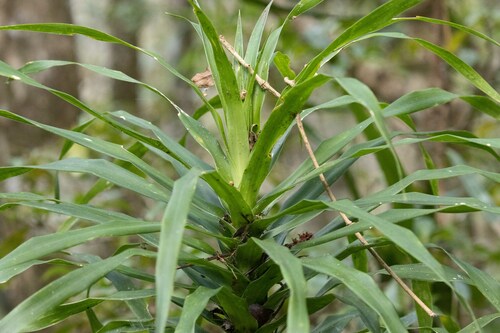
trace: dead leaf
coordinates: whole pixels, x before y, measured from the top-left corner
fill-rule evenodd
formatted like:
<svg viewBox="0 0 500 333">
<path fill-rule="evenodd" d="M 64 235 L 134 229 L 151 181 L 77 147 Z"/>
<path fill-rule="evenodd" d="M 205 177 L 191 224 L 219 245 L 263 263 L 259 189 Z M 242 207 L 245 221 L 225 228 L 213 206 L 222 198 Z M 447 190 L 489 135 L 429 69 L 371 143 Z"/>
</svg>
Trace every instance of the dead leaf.
<svg viewBox="0 0 500 333">
<path fill-rule="evenodd" d="M 200 88 L 208 88 L 212 86 L 215 84 L 213 80 L 212 74 L 210 70 L 211 69 L 207 69 L 203 72 L 197 73 L 197 74 L 193 76 L 191 80 L 192 80 L 194 84 Z"/>
</svg>

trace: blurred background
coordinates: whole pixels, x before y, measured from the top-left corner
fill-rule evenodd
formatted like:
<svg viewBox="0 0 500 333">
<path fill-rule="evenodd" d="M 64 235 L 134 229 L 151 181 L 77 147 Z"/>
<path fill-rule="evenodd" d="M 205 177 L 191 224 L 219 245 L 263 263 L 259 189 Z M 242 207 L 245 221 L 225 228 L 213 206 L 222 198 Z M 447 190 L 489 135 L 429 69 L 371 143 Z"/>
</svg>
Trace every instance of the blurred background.
<svg viewBox="0 0 500 333">
<path fill-rule="evenodd" d="M 195 20 L 191 9 L 185 0 L 50 0 L 0 0 L 0 25 L 40 22 L 64 22 L 96 28 L 146 49 L 160 53 L 171 65 L 188 78 L 207 69 L 201 42 L 189 23 L 165 13 L 172 13 Z M 410 41 L 382 38 L 375 38 L 358 43 L 344 50 L 321 70 L 330 75 L 356 77 L 371 87 L 381 102 L 391 102 L 409 91 L 431 87 L 438 87 L 462 95 L 478 93 L 468 82 L 435 56 Z M 0 59 L 15 67 L 20 67 L 30 60 L 55 59 L 94 64 L 118 70 L 158 88 L 191 115 L 202 103 L 186 84 L 160 67 L 150 59 L 122 46 L 106 44 L 82 37 L 56 36 L 15 31 L 0 31 Z M 179 125 L 175 110 L 150 92 L 135 85 L 104 78 L 76 66 L 65 66 L 37 74 L 36 79 L 49 86 L 72 94 L 101 112 L 124 110 L 156 123 L 173 137 L 180 139 L 184 133 Z M 326 46 L 346 27 L 384 2 L 379 0 L 329 0 L 295 20 L 284 30 L 278 50 L 290 56 L 292 68 L 298 73 L 305 63 Z M 424 242 L 433 242 L 452 249 L 457 256 L 499 277 L 500 250 L 497 243 L 500 230 L 493 217 L 478 213 L 436 217 L 437 221 L 423 221 L 416 231 Z M 386 31 L 401 31 L 411 36 L 425 38 L 456 54 L 473 67 L 494 87 L 500 87 L 500 49 L 484 41 L 448 27 L 418 22 L 404 22 L 389 27 Z M 0 107 L 41 122 L 65 128 L 72 128 L 89 117 L 46 92 L 2 79 L 0 83 Z M 58 156 L 63 141 L 40 130 L 0 118 L 0 165 L 37 164 L 52 161 Z M 500 7 L 496 0 L 465 0 L 459 1 L 427 0 L 404 15 L 409 16 L 421 15 L 456 22 L 478 30 L 497 40 L 500 35 Z M 500 123 L 471 110 L 465 103 L 456 102 L 420 113 L 415 120 L 420 130 L 466 129 L 481 137 L 499 137 Z M 26 238 L 56 230 L 61 217 L 15 208 L 0 211 L 0 256 L 4 255 Z M 199 1 L 220 33 L 233 43 L 238 13 L 242 18 L 245 38 L 249 37 L 255 22 L 268 2 L 264 0 L 214 1 Z M 0 289 L 0 317 L 51 279 L 51 273 L 35 267 Z M 356 166 L 350 181 L 342 180 L 337 187 L 337 196 L 357 197 L 386 186 L 374 159 L 367 158 L 365 162 Z M 442 167 L 465 162 L 483 169 L 499 171 L 495 161 L 482 152 L 434 143 L 427 146 L 437 165 Z M 348 109 L 340 112 L 321 112 L 308 117 L 307 124 L 313 144 L 355 123 Z M 442 191 L 456 195 L 475 195 L 488 202 L 500 204 L 500 188 L 479 177 L 468 182 L 458 180 L 443 185 Z M 0 183 L 0 192 L 33 191 L 50 195 L 54 187 L 54 174 L 38 171 Z M 117 190 L 99 198 L 99 205 L 114 208 L 135 216 L 148 215 L 148 203 Z M 282 159 L 270 179 L 277 181 L 283 178 L 307 156 L 299 138 L 295 136 L 290 139 Z M 60 175 L 72 181 L 61 181 L 63 199 L 70 200 L 82 195 L 91 178 L 72 175 Z M 276 0 L 271 10 L 267 31 L 276 28 L 297 1 Z M 116 142 L 126 140 L 107 127 L 96 123 L 88 131 L 94 135 Z M 409 149 L 404 152 L 405 169 L 410 172 L 424 166 L 416 151 Z M 312 96 L 310 103 L 326 101 L 341 93 L 338 88 L 329 85 Z M 269 80 L 279 91 L 285 85 L 277 71 L 273 69 Z M 75 146 L 69 155 L 87 157 L 94 153 Z M 489 310 L 479 299 L 476 305 L 479 312 Z M 106 254 L 106 244 L 95 244 Z M 62 332 L 67 329 L 59 327 L 49 331 Z M 272 109 L 274 100 L 269 99 L 268 111 Z M 188 145 L 203 154 L 191 141 Z M 396 129 L 402 124 L 395 122 L 390 124 Z M 210 127 L 210 119 L 201 119 Z"/>
</svg>

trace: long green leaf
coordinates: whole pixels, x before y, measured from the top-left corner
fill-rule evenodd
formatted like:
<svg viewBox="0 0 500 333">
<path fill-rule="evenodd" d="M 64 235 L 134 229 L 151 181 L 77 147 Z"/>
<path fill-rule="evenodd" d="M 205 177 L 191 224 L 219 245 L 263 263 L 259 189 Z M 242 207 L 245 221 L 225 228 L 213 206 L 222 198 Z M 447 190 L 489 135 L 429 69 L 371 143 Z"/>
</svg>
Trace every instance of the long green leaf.
<svg viewBox="0 0 500 333">
<path fill-rule="evenodd" d="M 479 73 L 457 56 L 447 50 L 424 39 L 411 37 L 401 33 L 379 33 L 375 34 L 372 34 L 359 39 L 358 41 L 368 38 L 379 36 L 402 39 L 406 39 L 414 41 L 423 47 L 432 52 L 446 62 L 459 73 L 472 83 L 477 88 L 482 91 L 490 97 L 497 103 L 500 103 L 500 95 Z"/>
<path fill-rule="evenodd" d="M 255 70 L 256 74 L 260 76 L 262 79 L 267 80 L 269 75 L 269 70 L 278 42 L 283 26 L 283 25 L 271 32 L 265 43 L 260 55 L 257 67 Z M 252 121 L 252 124 L 256 124 L 261 128 L 261 112 L 263 108 L 265 98 L 267 91 L 263 89 L 256 87 L 254 82 L 250 82 L 253 84 L 254 89 L 248 91 L 253 92 L 251 101 L 253 108 L 253 113 L 251 117 Z"/>
<path fill-rule="evenodd" d="M 72 36 L 77 34 L 96 40 L 105 42 L 118 44 L 135 50 L 149 56 L 170 72 L 192 87 L 193 89 L 208 106 L 208 102 L 201 91 L 192 81 L 185 77 L 173 67 L 169 64 L 158 54 L 138 47 L 122 40 L 116 37 L 95 29 L 71 24 L 61 23 L 40 23 L 38 24 L 25 24 L 4 26 L 0 26 L 0 30 L 13 30 L 65 35 Z"/>
<path fill-rule="evenodd" d="M 183 307 L 183 310 L 178 324 L 175 330 L 176 333 L 194 333 L 196 321 L 205 307 L 210 298 L 214 296 L 218 293 L 220 289 L 211 289 L 200 286 L 191 294 L 186 297 Z"/>
<path fill-rule="evenodd" d="M 169 153 L 168 149 L 166 149 L 157 141 L 148 137 L 121 124 L 121 122 L 105 114 L 101 114 L 76 98 L 66 93 L 46 86 L 41 84 L 25 74 L 13 68 L 0 60 L 0 75 L 7 77 L 11 79 L 18 80 L 26 84 L 45 90 L 67 102 L 81 110 L 103 121 L 113 127 L 118 129 L 129 136 L 159 149 L 164 150 Z"/>
<path fill-rule="evenodd" d="M 269 11 L 274 1 L 270 1 L 269 3 L 261 14 L 258 20 L 255 24 L 248 42 L 248 46 L 245 55 L 244 59 L 246 63 L 250 64 L 255 69 L 257 62 L 257 58 L 259 51 L 262 37 L 266 23 Z"/>
<path fill-rule="evenodd" d="M 0 210 L 7 209 L 13 206 L 21 205 L 24 206 L 64 215 L 70 216 L 101 224 L 119 220 L 126 221 L 141 221 L 122 213 L 102 209 L 88 205 L 68 203 L 58 201 L 55 203 L 51 203 L 39 201 L 26 201 L 21 201 L 11 202 L 0 205 Z M 13 193 L 0 193 L 0 198 L 9 199 L 12 197 L 17 197 L 10 195 Z M 49 200 L 45 198 L 41 200 Z"/>
<path fill-rule="evenodd" d="M 104 67 L 91 64 L 85 64 L 76 62 L 56 60 L 39 60 L 35 61 L 30 61 L 18 70 L 28 75 L 36 73 L 55 67 L 71 65 L 76 65 L 101 75 L 112 79 L 131 83 L 140 85 L 151 91 L 174 106 L 176 106 L 175 103 L 159 90 L 156 88 L 148 84 L 133 78 L 122 72 Z"/>
<path fill-rule="evenodd" d="M 112 271 L 106 275 L 106 278 L 111 281 L 114 287 L 119 291 L 143 291 L 140 289 L 135 289 L 137 288 L 131 278 L 124 275 L 124 274 L 114 271 Z M 148 305 L 144 299 L 139 299 L 135 299 L 125 300 L 125 302 L 137 320 L 141 321 L 145 321 L 152 320 L 153 318 L 148 309 Z"/>
<path fill-rule="evenodd" d="M 358 80 L 353 78 L 338 78 L 337 81 L 342 87 L 345 90 L 369 111 L 375 125 L 387 144 L 392 155 L 393 161 L 387 161 L 387 159 L 380 161 L 382 169 L 386 170 L 395 168 L 399 179 L 403 178 L 403 172 L 401 163 L 390 137 L 389 131 L 385 123 L 381 108 L 378 101 L 372 91 L 364 84 Z M 392 178 L 386 177 L 389 182 L 393 184 Z M 369 139 L 374 139 L 374 137 L 369 137 Z"/>
<path fill-rule="evenodd" d="M 378 192 L 359 200 L 357 203 L 362 206 L 362 200 L 376 200 L 375 198 L 379 196 L 389 196 L 398 193 L 411 184 L 417 181 L 423 181 L 434 179 L 446 179 L 452 177 L 464 176 L 472 174 L 477 174 L 496 182 L 500 182 L 500 174 L 464 165 L 453 166 L 453 167 L 431 170 L 419 170 L 406 177 L 397 183 L 390 186 Z"/>
<path fill-rule="evenodd" d="M 441 47 L 434 44 L 423 39 L 417 38 L 413 38 L 416 42 L 425 48 L 434 53 L 446 62 L 458 72 L 464 76 L 467 79 L 475 86 L 489 96 L 498 103 L 500 103 L 500 94 L 476 71 L 470 66 L 452 53 Z"/>
<path fill-rule="evenodd" d="M 325 318 L 318 326 L 316 326 L 312 332 L 313 333 L 335 332 L 336 333 L 345 331 L 345 327 L 349 324 L 350 321 L 359 316 L 359 313 L 355 310 L 345 313 L 337 315 L 330 315 Z"/>
<path fill-rule="evenodd" d="M 386 107 L 382 111 L 384 117 L 405 115 L 452 101 L 457 95 L 435 88 L 408 93 Z M 315 156 L 320 164 L 325 162 L 334 155 L 346 144 L 351 141 L 373 122 L 374 118 L 370 118 L 365 121 L 352 128 L 324 141 L 320 144 L 315 152 Z M 313 170 L 312 162 L 308 159 L 301 164 L 294 172 L 259 201 L 256 211 L 261 211 L 264 207 L 297 184 L 310 178 L 303 175 L 308 171 Z M 323 109 L 342 107 L 355 102 L 355 99 L 350 96 L 342 96 L 333 100 L 305 110 L 300 114 L 304 118 L 312 112 Z M 336 162 L 331 163 L 331 167 L 339 168 L 341 160 L 337 159 Z M 322 172 L 328 172 L 324 168 Z M 316 174 L 312 179 L 317 177 Z"/>
<path fill-rule="evenodd" d="M 130 277 L 127 276 L 119 272 L 111 271 L 105 276 L 112 284 L 116 290 L 121 291 L 128 291 L 135 290 L 136 288 Z M 144 299 L 132 299 L 130 300 L 125 300 L 125 302 L 137 319 L 135 320 L 144 321 L 148 321 L 153 319 L 148 309 L 147 304 Z M 85 262 L 90 263 L 101 262 L 102 260 L 99 256 L 88 254 L 80 254 L 79 258 L 83 259 Z M 89 309 L 86 313 L 92 317 L 96 317 L 94 313 L 92 309 Z M 96 318 L 95 319 L 97 326 L 102 326 L 98 319 Z M 130 246 L 125 246 L 130 249 Z"/>
<path fill-rule="evenodd" d="M 380 318 L 379 314 L 375 311 L 368 305 L 359 297 L 348 289 L 341 294 L 343 295 L 334 294 L 338 300 L 345 304 L 350 305 L 357 309 L 359 318 L 371 333 L 381 333 L 381 327 Z M 335 278 L 330 278 L 333 280 L 338 280 Z"/>
<path fill-rule="evenodd" d="M 92 308 L 97 305 L 104 301 L 100 299 L 87 299 L 85 300 L 56 306 L 53 310 L 49 311 L 33 322 L 26 328 L 26 331 L 38 331 L 56 324 L 66 319 L 71 316 L 85 311 Z"/>
<path fill-rule="evenodd" d="M 492 314 L 486 315 L 476 320 L 459 331 L 456 333 L 473 333 L 477 332 L 478 327 L 482 327 L 481 328 L 485 327 L 490 323 L 500 318 L 500 313 L 496 313 Z"/>
<path fill-rule="evenodd" d="M 302 264 L 306 267 L 318 272 L 332 276 L 343 282 L 346 286 L 369 306 L 379 314 L 383 320 L 388 331 L 396 333 L 405 332 L 406 329 L 401 322 L 393 306 L 389 300 L 380 290 L 373 280 L 366 274 L 343 264 L 332 256 L 324 256 L 326 257 L 302 259 Z"/>
<path fill-rule="evenodd" d="M 182 111 L 180 111 L 178 115 L 180 119 L 190 134 L 203 148 L 209 152 L 213 159 L 219 173 L 225 179 L 229 182 L 231 178 L 231 168 L 227 156 L 212 133 L 209 132 L 201 123 Z"/>
<path fill-rule="evenodd" d="M 484 96 L 461 96 L 460 98 L 472 106 L 476 109 L 500 121 L 500 105 L 496 103 L 488 97 Z"/>
<path fill-rule="evenodd" d="M 65 275 L 39 290 L 21 303 L 13 310 L 0 320 L 0 331 L 13 333 L 22 332 L 39 318 L 70 297 L 79 293 L 87 289 L 98 280 L 117 267 L 124 261 L 132 256 L 138 255 L 151 257 L 152 253 L 147 251 L 136 249 L 130 249 L 102 261 L 86 265 Z"/>
<path fill-rule="evenodd" d="M 115 184 L 154 199 L 167 202 L 171 194 L 164 189 L 146 181 L 141 177 L 106 160 L 100 159 L 89 159 L 71 158 L 62 160 L 43 165 L 33 166 L 11 167 L 0 167 L 0 181 L 13 173 L 24 173 L 35 169 L 85 173 L 91 174 L 106 179 Z"/>
<path fill-rule="evenodd" d="M 108 142 L 104 140 L 77 132 L 46 125 L 40 123 L 4 110 L 0 110 L 0 116 L 20 122 L 32 125 L 65 138 L 81 145 L 115 158 L 132 163 L 135 166 L 167 189 L 171 190 L 173 183 L 171 179 L 148 164 L 132 153 L 123 148 L 123 146 Z"/>
<path fill-rule="evenodd" d="M 410 17 L 394 18 L 393 21 L 420 21 L 437 24 L 449 26 L 468 33 L 475 36 L 479 37 L 487 41 L 496 45 L 496 46 L 500 46 L 500 43 L 492 38 L 476 30 L 466 26 L 456 23 L 444 20 L 420 16 Z"/>
<path fill-rule="evenodd" d="M 453 260 L 462 270 L 466 272 L 479 290 L 491 303 L 499 312 L 500 310 L 500 283 L 491 276 L 483 271 L 457 258 L 450 256 Z"/>
<path fill-rule="evenodd" d="M 326 48 L 307 64 L 297 77 L 295 82 L 301 82 L 313 76 L 321 66 L 325 62 L 335 55 L 342 47 L 364 35 L 383 28 L 391 24 L 391 20 L 397 15 L 421 2 L 421 0 L 393 0 L 384 4 L 356 22 L 347 29 Z"/>
<path fill-rule="evenodd" d="M 182 163 L 183 164 L 188 167 L 195 167 L 204 170 L 212 170 L 211 166 L 204 162 L 191 152 L 164 133 L 163 131 L 152 123 L 122 110 L 120 111 L 116 111 L 111 113 L 112 116 L 117 118 L 124 122 L 149 130 L 154 134 L 167 150 L 166 153 Z"/>
<path fill-rule="evenodd" d="M 287 16 L 281 26 L 271 32 L 262 50 L 255 70 L 258 75 L 265 80 L 268 80 L 269 70 L 281 33 L 286 25 L 298 16 L 321 3 L 324 0 L 300 0 L 294 7 Z M 255 89 L 253 96 L 253 109 L 254 109 L 252 117 L 254 123 L 260 126 L 260 115 L 263 107 L 266 91 L 262 89 Z"/>
<path fill-rule="evenodd" d="M 298 333 L 304 333 L 309 332 L 309 318 L 306 303 L 306 282 L 303 274 L 302 265 L 299 259 L 293 256 L 287 248 L 279 245 L 273 239 L 261 240 L 253 238 L 254 242 L 260 246 L 279 267 L 290 291 L 290 296 L 287 313 L 287 326 L 289 330 Z"/>
<path fill-rule="evenodd" d="M 343 226 L 344 222 L 339 218 L 334 220 L 326 226 L 317 232 L 313 238 L 294 246 L 294 249 L 299 250 L 310 247 L 321 245 L 346 236 L 352 235 L 356 232 L 362 232 L 369 229 L 371 225 L 365 221 L 359 221 L 352 225 L 348 226 Z M 392 223 L 396 223 L 418 217 L 425 216 L 446 210 L 448 208 L 444 207 L 445 208 L 429 209 L 411 209 L 407 208 L 403 209 L 393 209 L 377 215 L 382 218 L 387 222 Z"/>
<path fill-rule="evenodd" d="M 322 0 L 301 0 L 301 1 L 297 3 L 287 16 L 286 19 L 287 22 L 292 20 L 296 18 L 296 17 L 313 8 L 322 2 L 324 1 Z"/>
<path fill-rule="evenodd" d="M 425 132 L 403 133 L 398 133 L 394 132 L 389 136 L 394 137 L 398 135 L 418 136 L 424 138 L 405 138 L 400 140 L 393 144 L 394 147 L 412 144 L 417 144 L 428 141 L 453 143 L 466 145 L 469 146 L 484 150 L 499 160 L 500 156 L 493 148 L 500 148 L 500 140 L 495 138 L 489 138 L 481 139 L 476 137 L 468 131 L 440 131 L 438 132 Z M 382 151 L 390 147 L 387 145 L 377 145 L 370 147 L 363 146 L 365 147 L 358 146 L 356 152 L 352 148 L 347 152 L 349 152 L 348 156 L 359 157 Z M 322 166 L 324 168 L 326 164 Z"/>
<path fill-rule="evenodd" d="M 242 25 L 241 12 L 238 12 L 238 18 L 235 36 L 234 47 L 235 51 L 240 55 L 244 55 L 244 47 L 245 49 L 243 38 L 243 29 Z M 239 90 L 240 91 L 244 89 L 244 85 L 246 81 L 245 78 L 248 74 L 245 69 L 239 63 L 236 59 L 233 59 L 233 66 Z"/>
<path fill-rule="evenodd" d="M 9 253 L 0 259 L 0 282 L 4 282 L 28 268 L 26 265 L 32 265 L 34 260 L 59 251 L 64 250 L 91 240 L 100 237 L 123 236 L 158 232 L 161 226 L 157 223 L 147 222 L 116 221 L 80 229 L 34 237 L 25 242 Z"/>
<path fill-rule="evenodd" d="M 237 186 L 239 186 L 243 172 L 247 165 L 249 156 L 248 131 L 247 117 L 243 112 L 243 104 L 240 98 L 240 93 L 233 69 L 219 40 L 219 37 L 212 23 L 197 4 L 192 0 L 190 2 L 202 28 L 204 37 L 206 37 L 208 44 L 204 43 L 213 78 L 219 94 L 223 108 L 226 121 L 227 136 L 226 141 L 228 145 L 229 155 L 231 165 L 233 182 Z"/>
<path fill-rule="evenodd" d="M 272 159 L 271 152 L 278 139 L 284 134 L 289 126 L 293 121 L 296 114 L 300 112 L 302 107 L 306 102 L 313 90 L 327 82 L 330 78 L 319 75 L 303 83 L 295 86 L 286 94 L 281 97 L 263 129 L 252 152 L 249 164 L 244 174 L 240 189 L 245 200 L 252 205 L 255 203 L 260 186 L 269 172 L 269 168 Z"/>
<path fill-rule="evenodd" d="M 429 88 L 427 89 L 413 91 L 397 99 L 382 110 L 384 117 L 397 116 L 409 114 L 450 102 L 459 96 L 457 95 L 438 88 Z"/>
<path fill-rule="evenodd" d="M 425 265 L 420 263 L 415 264 L 397 265 L 392 265 L 391 268 L 398 276 L 404 279 L 408 279 L 412 280 L 430 282 L 439 282 L 440 278 L 431 270 Z M 446 266 L 442 266 L 448 281 L 451 282 L 458 282 L 470 284 L 475 284 L 472 280 L 463 275 L 458 271 L 450 267 Z M 383 269 L 376 272 L 376 274 L 381 274 L 388 275 L 387 271 Z"/>
<path fill-rule="evenodd" d="M 237 228 L 241 227 L 253 221 L 254 217 L 252 210 L 243 197 L 240 191 L 220 177 L 217 172 L 208 172 L 203 175 L 203 179 L 211 186 L 224 202 L 227 206 L 234 225 Z"/>
<path fill-rule="evenodd" d="M 410 255 L 426 265 L 441 278 L 443 282 L 447 283 L 446 277 L 442 268 L 438 261 L 430 254 L 414 234 L 409 230 L 394 224 L 388 223 L 380 218 L 370 214 L 358 208 L 351 202 L 346 200 L 343 200 L 332 204 L 338 204 L 338 208 L 345 213 L 356 217 L 361 220 L 365 220 L 372 224 L 376 228 L 389 239 L 403 249 Z"/>
<path fill-rule="evenodd" d="M 174 285 L 174 281 L 178 257 L 180 250 L 184 228 L 188 215 L 192 198 L 194 194 L 200 171 L 194 169 L 175 182 L 172 197 L 167 206 L 161 225 L 160 242 L 156 264 L 156 285 L 157 295 L 156 302 L 157 316 L 155 324 L 156 333 L 164 333 L 168 317 L 168 313 Z"/>
</svg>

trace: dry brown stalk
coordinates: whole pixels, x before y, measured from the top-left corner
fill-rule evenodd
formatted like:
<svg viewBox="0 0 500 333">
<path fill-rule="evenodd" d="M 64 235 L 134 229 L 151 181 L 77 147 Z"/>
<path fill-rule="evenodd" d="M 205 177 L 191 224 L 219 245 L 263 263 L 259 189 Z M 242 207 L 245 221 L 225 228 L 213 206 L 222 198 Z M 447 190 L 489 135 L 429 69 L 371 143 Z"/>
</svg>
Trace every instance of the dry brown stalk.
<svg viewBox="0 0 500 333">
<path fill-rule="evenodd" d="M 228 50 L 243 67 L 247 68 L 247 69 L 251 75 L 254 75 L 254 70 L 251 66 L 251 65 L 246 63 L 244 59 L 240 56 L 232 46 L 231 44 L 227 42 L 224 36 L 220 35 L 219 38 L 224 47 Z M 280 95 L 268 82 L 257 75 L 255 75 L 256 80 L 257 82 L 261 87 L 261 88 L 270 92 L 275 96 L 280 96 Z"/>
<path fill-rule="evenodd" d="M 357 232 L 355 236 L 363 245 L 368 246 L 367 249 L 379 263 L 414 301 L 430 316 L 433 317 L 437 316 L 411 289 L 391 268 L 376 251 L 376 250 L 370 247 L 368 242 L 361 233 Z M 305 147 L 312 162 L 315 169 L 319 168 L 319 164 L 315 156 L 304 129 L 300 113 L 297 113 L 296 118 L 297 126 Z M 222 35 L 219 38 L 222 44 L 234 57 L 241 65 L 249 70 L 250 74 L 254 74 L 253 68 L 248 64 L 244 60 L 226 40 Z M 268 82 L 256 74 L 255 75 L 256 80 L 263 89 L 272 93 L 275 97 L 280 98 L 281 94 L 274 89 Z M 323 173 L 319 173 L 320 180 L 324 187 L 327 194 L 332 201 L 336 201 L 336 198 L 331 189 Z M 351 225 L 353 223 L 344 212 L 339 212 L 346 225 Z M 293 87 L 294 82 L 288 78 L 284 81 Z"/>
</svg>

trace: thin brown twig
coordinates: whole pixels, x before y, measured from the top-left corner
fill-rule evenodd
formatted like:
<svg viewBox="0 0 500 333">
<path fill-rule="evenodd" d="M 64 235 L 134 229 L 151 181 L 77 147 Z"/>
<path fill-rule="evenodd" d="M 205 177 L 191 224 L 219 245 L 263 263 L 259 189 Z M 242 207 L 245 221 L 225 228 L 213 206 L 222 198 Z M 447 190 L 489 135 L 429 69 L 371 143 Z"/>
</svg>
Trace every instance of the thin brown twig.
<svg viewBox="0 0 500 333">
<path fill-rule="evenodd" d="M 368 250 L 379 263 L 392 277 L 413 300 L 431 317 L 435 317 L 436 315 L 411 289 L 392 269 L 374 249 L 369 246 Z M 296 118 L 298 128 L 306 148 L 315 168 L 319 168 L 319 165 L 305 133 L 302 122 L 300 118 L 300 114 L 297 114 Z M 327 182 L 322 172 L 319 177 L 329 197 L 333 201 L 337 201 Z M 369 243 L 360 232 L 356 232 L 355 236 L 363 245 L 368 246 Z M 346 225 L 350 225 L 354 223 L 349 219 L 345 213 L 339 212 Z"/>
<path fill-rule="evenodd" d="M 436 313 L 431 310 L 391 268 L 376 251 L 375 249 L 368 247 L 368 250 L 379 263 L 414 301 L 431 317 L 435 317 Z M 320 167 L 304 129 L 300 113 L 297 113 L 296 118 L 297 126 L 305 147 L 312 162 L 315 169 Z M 235 57 L 241 65 L 249 70 L 250 74 L 254 74 L 252 67 L 244 61 L 244 60 L 226 40 L 222 35 L 219 38 L 224 47 Z M 267 90 L 272 93 L 275 97 L 280 98 L 281 96 L 268 82 L 256 74 L 255 77 L 260 86 L 265 90 Z M 336 201 L 336 198 L 331 189 L 323 173 L 319 173 L 320 180 L 323 185 L 326 192 L 331 201 Z M 368 246 L 369 242 L 364 237 L 361 233 L 357 232 L 355 236 L 363 245 Z M 344 212 L 338 212 L 346 225 L 351 225 L 353 223 Z M 293 86 L 294 82 L 290 80 L 284 80 L 288 84 Z"/>
<path fill-rule="evenodd" d="M 225 36 L 219 35 L 219 39 L 223 45 L 235 58 L 243 67 L 247 68 L 247 69 L 251 75 L 254 75 L 254 70 L 251 66 L 250 64 L 246 63 L 244 59 L 239 55 L 229 42 L 228 43 L 224 37 Z M 278 97 L 279 99 L 280 94 L 265 80 L 256 74 L 255 77 L 257 82 L 261 87 L 262 89 L 270 91 L 273 95 Z"/>
</svg>

